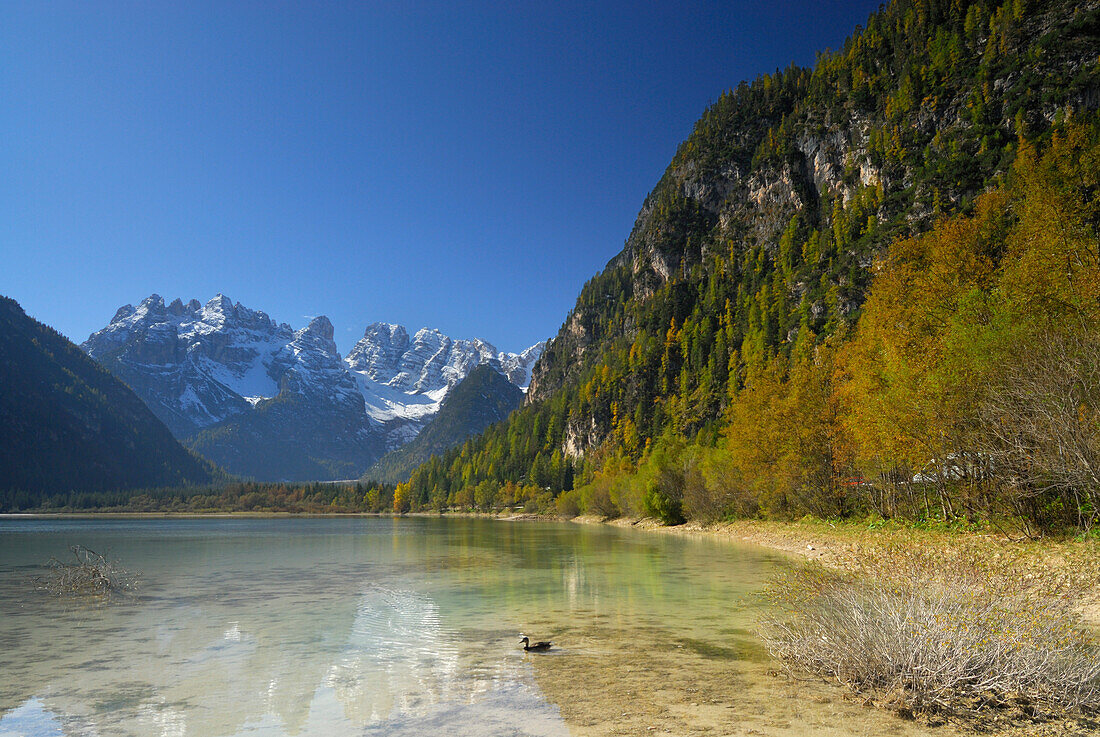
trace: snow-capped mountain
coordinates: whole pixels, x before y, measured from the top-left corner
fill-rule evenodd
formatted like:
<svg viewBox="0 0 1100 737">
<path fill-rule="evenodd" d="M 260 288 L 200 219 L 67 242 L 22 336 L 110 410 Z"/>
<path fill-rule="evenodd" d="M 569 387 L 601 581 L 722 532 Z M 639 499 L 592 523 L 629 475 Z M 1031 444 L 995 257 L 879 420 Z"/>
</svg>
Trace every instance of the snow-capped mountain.
<svg viewBox="0 0 1100 737">
<path fill-rule="evenodd" d="M 279 381 L 290 363 L 275 360 L 295 339 L 295 333 L 288 324 L 277 324 L 263 312 L 249 310 L 219 294 L 204 305 L 194 300 L 186 304 L 177 299 L 167 306 L 159 295 L 152 295 L 137 306 L 122 306 L 107 327 L 91 335 L 81 346 L 88 354 L 130 384 L 179 439 L 186 438 L 201 429 L 253 408 L 258 401 L 278 395 Z"/>
<path fill-rule="evenodd" d="M 501 352 L 483 340 L 455 340 L 435 330 L 421 329 L 411 339 L 403 326 L 373 323 L 345 359 L 341 357 L 333 340 L 334 328 L 326 317 L 318 317 L 297 331 L 220 294 L 205 304 L 175 300 L 168 305 L 155 293 L 137 306 L 122 306 L 108 326 L 90 336 L 81 348 L 131 386 L 178 437 L 233 472 L 264 479 L 350 478 L 357 475 L 384 453 L 410 441 L 438 411 L 444 397 L 477 365 L 491 364 L 525 390 L 534 364 L 545 346 L 542 342 L 518 354 Z"/>
<path fill-rule="evenodd" d="M 375 323 L 365 329 L 364 337 L 354 346 L 345 359 L 345 363 L 356 376 L 370 416 L 378 422 L 385 423 L 400 417 L 415 424 L 415 431 L 407 435 L 410 440 L 423 424 L 437 413 L 444 397 L 478 365 L 489 364 L 501 371 L 514 384 L 525 391 L 529 383 L 531 369 L 546 344 L 541 342 L 518 354 L 501 352 L 484 340 L 455 340 L 434 329 L 422 328 L 411 339 L 403 325 Z"/>
<path fill-rule="evenodd" d="M 511 353 L 502 353 L 498 354 L 502 369 L 502 373 L 514 384 L 526 392 L 531 383 L 533 367 L 546 348 L 548 341 L 540 341 L 534 345 L 517 354 Z"/>
</svg>

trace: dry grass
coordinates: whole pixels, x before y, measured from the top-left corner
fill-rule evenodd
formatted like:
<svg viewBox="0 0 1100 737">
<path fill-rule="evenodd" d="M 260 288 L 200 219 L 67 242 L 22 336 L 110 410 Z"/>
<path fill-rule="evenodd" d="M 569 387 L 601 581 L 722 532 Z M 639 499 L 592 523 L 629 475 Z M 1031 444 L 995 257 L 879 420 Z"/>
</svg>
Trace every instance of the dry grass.
<svg viewBox="0 0 1100 737">
<path fill-rule="evenodd" d="M 794 672 L 807 672 L 840 682 L 903 713 L 980 714 L 991 709 L 1014 705 L 1024 717 L 1069 712 L 1085 715 L 1100 712 L 1100 647 L 1074 614 L 1072 590 L 1038 586 L 1020 575 L 994 575 L 989 567 L 918 556 L 883 555 L 859 572 L 835 573 L 814 565 L 800 568 L 774 584 L 768 593 L 779 611 L 765 623 L 765 638 L 771 651 Z"/>
<path fill-rule="evenodd" d="M 105 597 L 132 592 L 136 586 L 136 578 L 127 571 L 97 552 L 80 545 L 75 545 L 70 548 L 74 558 L 66 562 L 52 557 L 48 564 L 49 572 L 34 580 L 38 588 L 57 596 Z"/>
</svg>

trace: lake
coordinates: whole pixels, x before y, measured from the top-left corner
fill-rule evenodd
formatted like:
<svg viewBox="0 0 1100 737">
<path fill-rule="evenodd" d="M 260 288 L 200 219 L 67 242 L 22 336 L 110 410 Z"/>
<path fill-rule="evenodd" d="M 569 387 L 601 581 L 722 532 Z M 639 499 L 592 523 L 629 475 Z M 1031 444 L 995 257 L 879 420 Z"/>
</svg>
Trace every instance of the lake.
<svg viewBox="0 0 1100 737">
<path fill-rule="evenodd" d="M 155 735 L 162 737 L 233 735 L 571 735 L 638 734 L 918 734 L 916 726 L 845 701 L 839 689 L 780 678 L 755 634 L 759 588 L 787 562 L 768 550 L 716 539 L 657 534 L 604 526 L 446 518 L 312 518 L 16 519 L 0 519 L 0 735 Z M 31 583 L 51 557 L 64 558 L 75 543 L 97 550 L 139 577 L 135 594 L 105 602 L 52 597 Z M 518 641 L 521 634 L 555 641 L 549 654 L 524 653 Z"/>
</svg>

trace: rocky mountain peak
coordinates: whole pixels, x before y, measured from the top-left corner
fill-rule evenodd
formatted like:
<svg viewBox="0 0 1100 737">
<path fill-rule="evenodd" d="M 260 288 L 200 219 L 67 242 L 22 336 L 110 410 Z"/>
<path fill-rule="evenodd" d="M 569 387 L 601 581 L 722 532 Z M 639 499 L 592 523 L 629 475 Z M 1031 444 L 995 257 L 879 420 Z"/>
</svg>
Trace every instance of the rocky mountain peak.
<svg viewBox="0 0 1100 737">
<path fill-rule="evenodd" d="M 398 365 L 401 355 L 409 348 L 410 340 L 406 329 L 400 325 L 377 322 L 367 326 L 363 337 L 347 355 L 346 362 L 351 370 L 363 373 L 375 381 L 384 383 L 393 377 L 392 367 Z"/>
<path fill-rule="evenodd" d="M 454 339 L 435 328 L 421 328 L 410 338 L 404 326 L 376 322 L 366 329 L 364 336 L 348 354 L 346 362 L 350 369 L 376 382 L 402 391 L 422 394 L 446 391 L 461 381 L 476 366 L 490 364 L 524 390 L 529 382 L 531 368 L 542 352 L 546 343 L 539 343 L 517 354 L 498 351 L 491 343 L 481 339 Z"/>
<path fill-rule="evenodd" d="M 409 339 L 407 331 L 405 327 L 399 324 L 395 324 L 380 322 L 375 322 L 368 326 L 364 332 L 364 337 L 372 338 L 376 341 L 386 341 L 399 344 L 407 344 Z"/>
<path fill-rule="evenodd" d="M 134 314 L 135 308 L 130 304 L 126 304 L 119 308 L 111 320 L 111 324 L 117 323 Z"/>
<path fill-rule="evenodd" d="M 294 361 L 298 364 L 312 369 L 347 373 L 334 339 L 334 327 L 327 317 L 319 316 L 312 319 L 307 326 L 295 332 L 289 347 L 294 354 Z"/>
<path fill-rule="evenodd" d="M 233 301 L 219 292 L 215 297 L 209 300 L 202 308 L 202 321 L 212 324 L 218 324 L 235 316 Z"/>
<path fill-rule="evenodd" d="M 334 327 L 331 322 L 327 317 L 322 315 L 313 318 L 304 330 L 308 334 L 317 336 L 325 341 L 333 341 L 334 337 Z"/>
<path fill-rule="evenodd" d="M 531 383 L 532 371 L 536 363 L 548 345 L 549 341 L 540 341 L 518 354 L 500 354 L 500 369 L 511 382 L 526 392 Z"/>
<path fill-rule="evenodd" d="M 205 304 L 204 309 L 225 313 L 231 310 L 234 304 L 232 299 L 219 292 Z"/>
<path fill-rule="evenodd" d="M 131 314 L 119 319 L 123 321 L 137 321 L 143 323 L 147 323 L 165 314 L 166 310 L 164 299 L 159 295 L 154 293 L 142 300 L 137 307 Z M 117 318 L 122 310 L 115 314 Z"/>
<path fill-rule="evenodd" d="M 139 308 L 144 308 L 148 310 L 161 309 L 165 307 L 164 299 L 159 294 L 154 293 L 147 297 L 139 304 Z"/>
</svg>

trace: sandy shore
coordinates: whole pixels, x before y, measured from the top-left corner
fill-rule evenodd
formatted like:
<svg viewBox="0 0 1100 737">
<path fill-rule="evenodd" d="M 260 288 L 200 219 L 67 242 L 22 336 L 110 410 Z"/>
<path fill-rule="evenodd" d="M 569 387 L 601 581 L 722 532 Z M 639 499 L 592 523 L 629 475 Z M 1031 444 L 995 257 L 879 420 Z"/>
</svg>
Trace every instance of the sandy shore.
<svg viewBox="0 0 1100 737">
<path fill-rule="evenodd" d="M 1010 539 L 1006 535 L 899 528 L 870 529 L 856 524 L 833 525 L 825 522 L 772 522 L 749 520 L 712 524 L 689 523 L 668 527 L 652 519 L 603 519 L 581 515 L 570 521 L 582 524 L 605 524 L 667 534 L 722 537 L 779 551 L 798 559 L 811 560 L 838 570 L 866 570 L 869 561 L 887 554 L 915 553 L 948 566 L 954 561 L 981 560 L 992 574 L 1020 577 L 1041 586 L 1074 591 L 1076 608 L 1087 624 L 1100 628 L 1100 541 L 1054 540 L 1023 541 Z"/>
</svg>

